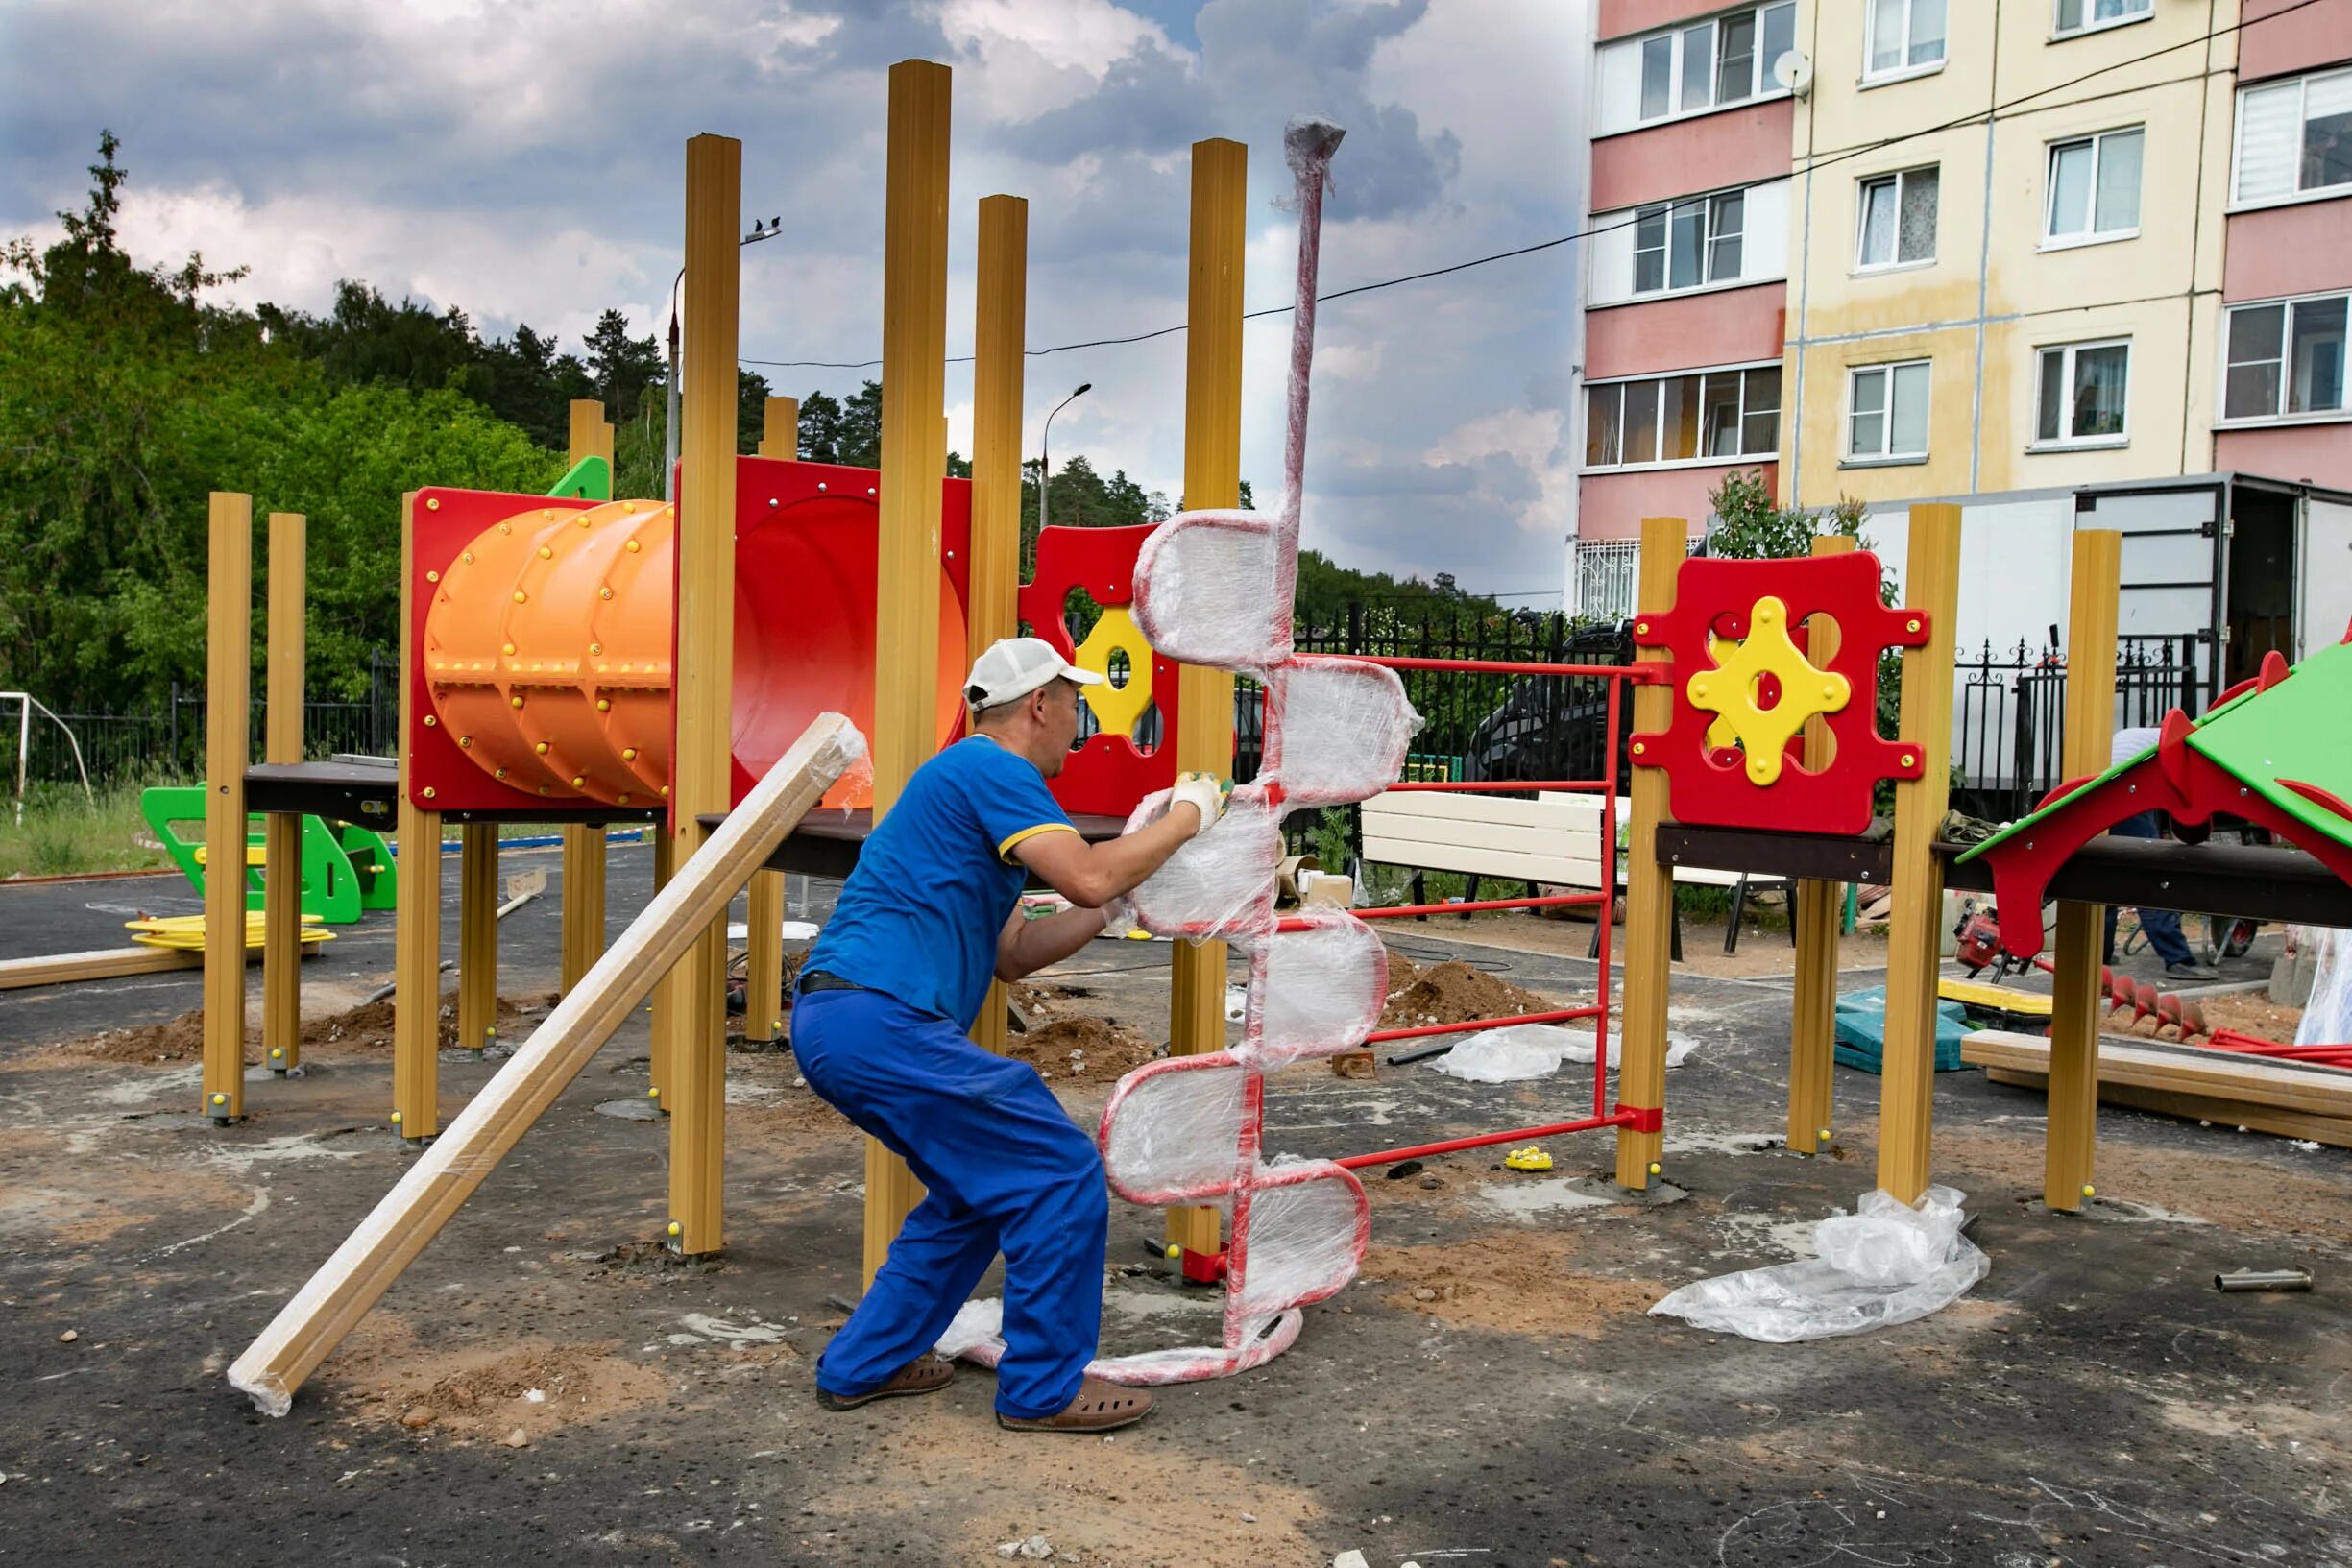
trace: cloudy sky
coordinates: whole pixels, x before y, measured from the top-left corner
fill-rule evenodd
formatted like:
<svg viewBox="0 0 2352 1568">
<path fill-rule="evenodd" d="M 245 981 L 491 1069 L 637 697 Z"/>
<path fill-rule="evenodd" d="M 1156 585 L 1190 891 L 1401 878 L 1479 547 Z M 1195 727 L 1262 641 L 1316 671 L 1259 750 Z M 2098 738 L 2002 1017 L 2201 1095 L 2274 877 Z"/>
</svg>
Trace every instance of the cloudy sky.
<svg viewBox="0 0 2352 1568">
<path fill-rule="evenodd" d="M 1287 303 L 1294 253 L 1279 133 L 1291 114 L 1318 111 L 1346 126 L 1321 251 L 1326 290 L 1385 278 L 1566 234 L 1579 217 L 1575 45 L 1586 34 L 1585 0 L 0 0 L 0 234 L 54 234 L 53 209 L 79 205 L 100 128 L 117 132 L 131 175 L 124 232 L 134 256 L 251 266 L 234 297 L 322 309 L 342 277 L 468 311 L 490 333 L 525 321 L 571 348 L 608 305 L 654 332 L 680 255 L 683 140 L 704 131 L 742 139 L 745 217 L 783 214 L 785 238 L 745 251 L 741 352 L 751 360 L 861 360 L 879 356 L 886 65 L 915 56 L 955 66 L 950 352 L 970 351 L 974 210 L 981 196 L 1006 191 L 1031 200 L 1031 348 L 1181 324 L 1190 142 L 1220 134 L 1250 145 L 1249 307 Z M 1574 468 L 1569 449 L 1574 246 L 1329 304 L 1321 315 L 1306 513 L 1307 543 L 1366 569 L 1453 574 L 1481 591 L 1556 594 Z M 1031 358 L 1028 450 L 1047 408 L 1081 380 L 1095 389 L 1055 422 L 1055 444 L 1174 495 L 1180 489 L 1182 339 Z M 1278 491 L 1285 318 L 1247 328 L 1243 469 L 1268 505 Z M 847 392 L 868 372 L 758 367 L 782 393 Z M 951 440 L 969 450 L 969 368 L 949 367 Z"/>
</svg>

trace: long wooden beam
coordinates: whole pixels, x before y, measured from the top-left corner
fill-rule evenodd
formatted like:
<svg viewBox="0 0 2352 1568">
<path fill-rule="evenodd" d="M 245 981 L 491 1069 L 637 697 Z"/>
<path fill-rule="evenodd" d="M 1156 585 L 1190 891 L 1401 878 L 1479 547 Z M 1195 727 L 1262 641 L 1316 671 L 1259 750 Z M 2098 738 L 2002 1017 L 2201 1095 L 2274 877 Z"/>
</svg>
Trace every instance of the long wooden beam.
<svg viewBox="0 0 2352 1568">
<path fill-rule="evenodd" d="M 215 492 L 208 497 L 206 833 L 211 861 L 205 884 L 205 963 L 201 1089 L 203 1109 L 218 1124 L 241 1118 L 243 1104 L 247 888 L 244 866 L 248 829 L 243 777 L 250 760 L 252 508 L 251 495 Z"/>
<path fill-rule="evenodd" d="M 302 514 L 271 513 L 268 519 L 267 614 L 264 762 L 296 764 L 303 760 L 306 643 L 305 614 L 305 519 Z M 274 811 L 265 818 L 262 1060 L 273 1073 L 283 1076 L 300 1067 L 301 893 L 303 881 L 302 813 Z"/>
<path fill-rule="evenodd" d="M 229 1369 L 229 1382 L 269 1415 L 283 1415 L 299 1387 L 413 1260 L 644 998 L 657 977 L 675 964 L 725 910 L 736 890 L 864 748 L 856 729 L 837 712 L 819 716 L 721 826 L 482 1090 Z"/>
<path fill-rule="evenodd" d="M 0 960 L 0 990 L 85 981 L 203 967 L 207 954 L 182 950 L 135 945 L 124 948 Z"/>
</svg>

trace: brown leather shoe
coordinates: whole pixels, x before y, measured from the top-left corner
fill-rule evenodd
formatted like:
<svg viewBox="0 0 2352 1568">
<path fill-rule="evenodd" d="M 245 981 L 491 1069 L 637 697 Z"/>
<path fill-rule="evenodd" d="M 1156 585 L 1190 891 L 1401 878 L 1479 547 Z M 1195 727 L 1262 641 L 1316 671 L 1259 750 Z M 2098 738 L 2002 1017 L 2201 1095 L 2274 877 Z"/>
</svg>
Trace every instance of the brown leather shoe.
<svg viewBox="0 0 2352 1568">
<path fill-rule="evenodd" d="M 998 1424 L 1006 1430 L 1031 1432 L 1103 1433 L 1139 1422 L 1151 1410 L 1154 1399 L 1148 1391 L 1124 1387 L 1098 1377 L 1084 1377 L 1080 1390 L 1059 1413 L 1043 1418 L 1018 1418 L 997 1413 Z"/>
<path fill-rule="evenodd" d="M 848 1411 L 878 1399 L 934 1392 L 947 1386 L 955 1375 L 954 1363 L 934 1355 L 927 1354 L 904 1367 L 884 1384 L 862 1394 L 847 1396 L 833 1393 L 820 1387 L 817 1391 L 820 1404 L 832 1411 Z"/>
</svg>

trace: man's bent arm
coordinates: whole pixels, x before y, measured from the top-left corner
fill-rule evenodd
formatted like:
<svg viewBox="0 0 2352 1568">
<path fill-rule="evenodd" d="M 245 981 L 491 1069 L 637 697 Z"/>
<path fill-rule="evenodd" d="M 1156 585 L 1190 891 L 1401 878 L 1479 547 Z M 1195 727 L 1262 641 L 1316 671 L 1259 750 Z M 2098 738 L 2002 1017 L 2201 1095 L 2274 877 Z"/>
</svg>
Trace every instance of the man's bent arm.
<svg viewBox="0 0 2352 1568">
<path fill-rule="evenodd" d="M 1081 950 L 1104 929 L 1105 914 L 1102 909 L 1073 908 L 1031 919 L 1016 911 L 999 936 L 996 965 L 997 978 L 1007 981 L 1016 980 L 1057 962 Z"/>
<path fill-rule="evenodd" d="M 1157 821 L 1114 839 L 1090 845 L 1073 831 L 1039 832 L 1023 839 L 1012 848 L 1015 858 L 1046 884 L 1079 907 L 1093 910 L 1140 885 L 1196 834 L 1200 808 L 1178 801 Z"/>
</svg>

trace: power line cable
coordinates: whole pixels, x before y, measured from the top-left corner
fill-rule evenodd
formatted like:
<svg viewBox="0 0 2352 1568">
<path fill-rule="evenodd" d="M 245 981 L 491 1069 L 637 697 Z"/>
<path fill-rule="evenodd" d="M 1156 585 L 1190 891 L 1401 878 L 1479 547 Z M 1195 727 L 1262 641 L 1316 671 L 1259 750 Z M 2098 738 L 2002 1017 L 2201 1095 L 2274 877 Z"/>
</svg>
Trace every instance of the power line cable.
<svg viewBox="0 0 2352 1568">
<path fill-rule="evenodd" d="M 2036 100 L 2186 48 L 2207 44 L 2259 23 L 2274 21 L 2317 4 L 2322 0 L 2294 0 L 2281 9 L 2084 72 L 2073 78 L 2009 99 L 1987 109 L 1908 133 L 1895 134 L 1816 158 L 1790 172 L 1707 191 L 1706 196 L 1732 194 L 1783 182 L 1820 169 L 1918 139 L 1990 121 Z M 1638 214 L 1609 224 L 1431 269 L 1318 295 L 1318 302 L 1327 302 L 1516 258 L 1632 226 L 1639 222 Z M 1132 345 L 1186 331 L 1187 326 L 1181 323 L 1141 333 L 1086 340 L 1025 350 L 1025 357 L 1035 358 L 1096 348 Z M 769 367 L 859 370 L 881 367 L 882 359 L 859 361 L 773 360 L 739 356 L 739 363 Z M 1288 304 L 1245 312 L 1244 321 L 1288 314 L 1295 306 Z M 951 356 L 946 363 L 971 363 L 975 355 Z"/>
</svg>

